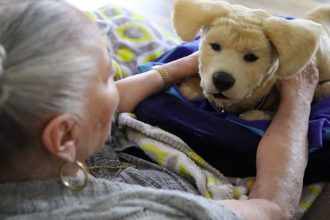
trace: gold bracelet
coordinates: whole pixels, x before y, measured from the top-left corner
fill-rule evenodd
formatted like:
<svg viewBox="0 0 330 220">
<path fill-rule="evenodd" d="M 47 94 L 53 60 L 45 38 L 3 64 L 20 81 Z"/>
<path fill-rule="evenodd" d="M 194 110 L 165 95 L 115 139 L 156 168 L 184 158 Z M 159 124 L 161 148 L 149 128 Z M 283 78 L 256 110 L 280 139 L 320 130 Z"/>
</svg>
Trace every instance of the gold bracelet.
<svg viewBox="0 0 330 220">
<path fill-rule="evenodd" d="M 173 80 L 171 76 L 169 74 L 167 70 L 167 69 L 162 66 L 156 65 L 157 66 L 153 66 L 152 69 L 156 70 L 161 76 L 163 80 L 164 84 L 164 88 L 168 88 L 169 87 L 173 84 Z"/>
</svg>

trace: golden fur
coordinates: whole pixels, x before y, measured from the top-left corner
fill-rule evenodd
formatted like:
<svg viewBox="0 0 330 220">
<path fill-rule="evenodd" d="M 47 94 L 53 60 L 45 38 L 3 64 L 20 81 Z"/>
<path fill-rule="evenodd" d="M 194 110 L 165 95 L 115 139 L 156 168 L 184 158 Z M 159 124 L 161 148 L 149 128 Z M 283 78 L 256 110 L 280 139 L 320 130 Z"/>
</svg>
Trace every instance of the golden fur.
<svg viewBox="0 0 330 220">
<path fill-rule="evenodd" d="M 263 112 L 252 112 L 248 110 L 254 109 L 269 94 L 278 78 L 283 78 L 295 74 L 301 70 L 316 56 L 317 64 L 320 74 L 320 83 L 315 94 L 316 100 L 330 94 L 330 50 L 329 25 L 327 21 L 330 20 L 330 5 L 314 10 L 307 14 L 306 19 L 300 19 L 288 20 L 270 15 L 266 11 L 255 9 L 250 9 L 240 5 L 231 5 L 227 2 L 206 0 L 176 0 L 173 14 L 173 23 L 177 33 L 184 41 L 191 41 L 201 31 L 200 55 L 199 59 L 200 65 L 200 85 L 206 98 L 217 107 L 240 113 L 249 112 L 244 114 L 244 118 L 251 119 L 260 119 L 269 116 Z M 214 73 L 223 71 L 231 75 L 235 82 L 230 88 L 219 92 L 212 78 Z M 245 61 L 245 55 L 254 54 L 258 59 L 254 61 Z M 221 46 L 221 50 L 216 50 L 210 45 L 215 43 Z M 276 98 L 273 103 L 268 103 L 268 107 L 274 107 Z M 184 95 L 190 96 L 186 92 Z"/>
</svg>

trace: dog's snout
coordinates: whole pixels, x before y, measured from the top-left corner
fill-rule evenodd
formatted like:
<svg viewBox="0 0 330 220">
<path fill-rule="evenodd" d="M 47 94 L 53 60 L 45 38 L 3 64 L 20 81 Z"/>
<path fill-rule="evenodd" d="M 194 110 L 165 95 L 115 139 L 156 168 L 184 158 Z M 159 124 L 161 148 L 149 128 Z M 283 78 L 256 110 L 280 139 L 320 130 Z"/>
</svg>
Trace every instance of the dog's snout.
<svg viewBox="0 0 330 220">
<path fill-rule="evenodd" d="M 226 72 L 220 71 L 222 72 L 215 72 L 213 75 L 213 82 L 216 88 L 221 92 L 222 92 L 229 89 L 234 85 L 235 81 L 235 80 L 232 75 Z"/>
</svg>

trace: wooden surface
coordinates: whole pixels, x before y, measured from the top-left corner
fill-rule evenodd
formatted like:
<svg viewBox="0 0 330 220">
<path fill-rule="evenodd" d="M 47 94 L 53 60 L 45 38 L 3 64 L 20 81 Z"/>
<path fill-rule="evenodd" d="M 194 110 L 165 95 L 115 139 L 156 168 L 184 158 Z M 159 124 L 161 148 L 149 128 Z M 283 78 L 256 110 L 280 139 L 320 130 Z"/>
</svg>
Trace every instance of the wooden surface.
<svg viewBox="0 0 330 220">
<path fill-rule="evenodd" d="M 103 5 L 110 3 L 116 4 L 123 7 L 130 9 L 142 15 L 152 21 L 157 23 L 163 27 L 170 32 L 174 33 L 171 23 L 171 11 L 174 1 L 175 0 L 68 0 L 79 7 L 84 10 L 92 10 Z M 297 17 L 301 17 L 309 10 L 314 7 L 323 3 L 330 3 L 330 0 L 252 0 L 248 1 L 244 0 L 227 0 L 232 4 L 241 4 L 247 6 L 247 7 L 264 9 L 273 14 L 280 15 L 288 15 Z"/>
</svg>

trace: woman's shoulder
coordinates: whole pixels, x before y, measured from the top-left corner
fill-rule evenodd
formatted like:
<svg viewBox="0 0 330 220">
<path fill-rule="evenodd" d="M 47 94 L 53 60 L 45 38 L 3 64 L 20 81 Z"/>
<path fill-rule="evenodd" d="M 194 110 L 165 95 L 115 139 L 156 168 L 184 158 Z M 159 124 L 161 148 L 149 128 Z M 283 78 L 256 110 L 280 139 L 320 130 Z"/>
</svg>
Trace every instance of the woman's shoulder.
<svg viewBox="0 0 330 220">
<path fill-rule="evenodd" d="M 137 219 L 145 217 L 176 219 L 182 218 L 205 219 L 240 219 L 237 215 L 216 202 L 197 196 L 187 193 L 171 190 L 162 190 L 100 179 L 91 179 L 86 188 L 79 192 L 73 192 L 68 190 L 61 186 L 57 180 L 32 182 L 23 184 L 4 184 L 0 185 L 0 213 L 6 213 L 4 217 L 8 216 L 29 219 L 44 218 L 51 219 L 59 216 L 64 216 L 71 219 L 93 219 L 97 218 L 118 219 Z M 72 179 L 72 183 L 78 183 L 82 180 Z"/>
<path fill-rule="evenodd" d="M 101 199 L 103 205 L 112 208 L 106 210 L 110 216 L 114 216 L 114 212 L 118 214 L 117 218 L 124 219 L 129 212 L 132 217 L 140 218 L 144 216 L 156 216 L 171 219 L 180 219 L 184 218 L 193 219 L 227 219 L 229 220 L 240 219 L 236 214 L 214 201 L 203 197 L 188 193 L 174 190 L 168 190 L 152 188 L 118 182 L 114 182 L 105 180 L 95 179 L 93 183 L 94 184 L 92 188 L 96 189 L 97 188 L 101 191 L 108 194 Z"/>
</svg>

